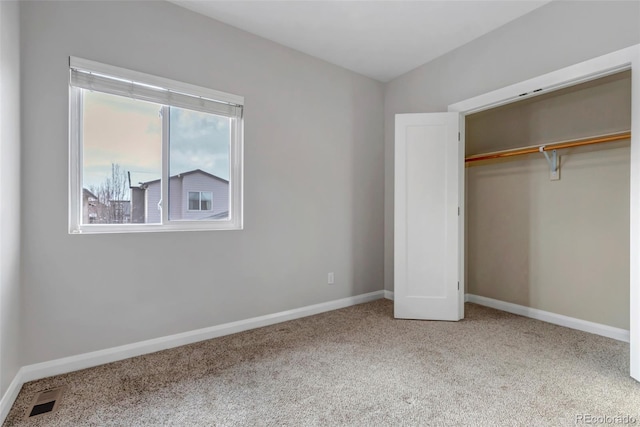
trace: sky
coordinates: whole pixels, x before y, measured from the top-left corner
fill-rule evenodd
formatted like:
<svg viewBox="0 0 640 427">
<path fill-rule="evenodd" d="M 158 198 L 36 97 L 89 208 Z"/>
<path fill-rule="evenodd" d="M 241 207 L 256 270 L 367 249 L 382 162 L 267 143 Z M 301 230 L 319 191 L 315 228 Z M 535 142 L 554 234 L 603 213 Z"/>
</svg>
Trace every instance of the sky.
<svg viewBox="0 0 640 427">
<path fill-rule="evenodd" d="M 84 90 L 83 129 L 83 187 L 98 186 L 111 174 L 111 163 L 118 163 L 123 170 L 131 173 L 132 185 L 161 178 L 161 167 L 162 121 L 160 104 L 137 100 L 119 96 Z M 195 169 L 200 169 L 225 179 L 229 177 L 229 153 L 230 131 L 228 118 L 175 107 L 170 107 L 170 176 Z"/>
</svg>

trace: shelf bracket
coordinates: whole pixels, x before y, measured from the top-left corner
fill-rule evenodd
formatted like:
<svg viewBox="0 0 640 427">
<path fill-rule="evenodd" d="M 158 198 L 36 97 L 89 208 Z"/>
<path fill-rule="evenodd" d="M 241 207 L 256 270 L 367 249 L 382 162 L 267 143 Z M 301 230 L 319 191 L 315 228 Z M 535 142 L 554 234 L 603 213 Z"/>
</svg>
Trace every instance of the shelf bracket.
<svg viewBox="0 0 640 427">
<path fill-rule="evenodd" d="M 539 150 L 545 157 L 549 166 L 550 170 L 550 180 L 560 180 L 559 171 L 559 158 L 557 154 L 557 150 L 551 150 L 552 154 L 551 156 L 544 150 L 545 146 L 540 146 Z"/>
</svg>

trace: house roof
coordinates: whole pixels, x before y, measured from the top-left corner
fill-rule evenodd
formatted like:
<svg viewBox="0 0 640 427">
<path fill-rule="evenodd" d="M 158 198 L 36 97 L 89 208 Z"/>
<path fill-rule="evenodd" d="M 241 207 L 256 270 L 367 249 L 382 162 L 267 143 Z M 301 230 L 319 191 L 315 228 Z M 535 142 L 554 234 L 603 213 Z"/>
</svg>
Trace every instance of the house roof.
<svg viewBox="0 0 640 427">
<path fill-rule="evenodd" d="M 83 196 L 92 197 L 96 199 L 98 199 L 98 197 L 93 193 L 89 190 L 85 188 L 83 188 Z"/>
<path fill-rule="evenodd" d="M 184 176 L 193 174 L 198 173 L 205 175 L 223 182 L 228 183 L 229 181 L 207 172 L 200 169 L 195 169 L 190 171 L 184 172 L 171 176 L 170 179 L 178 178 L 182 178 Z M 158 179 L 142 182 L 137 185 L 132 186 L 129 188 L 136 188 L 153 183 L 160 181 L 159 177 Z"/>
</svg>

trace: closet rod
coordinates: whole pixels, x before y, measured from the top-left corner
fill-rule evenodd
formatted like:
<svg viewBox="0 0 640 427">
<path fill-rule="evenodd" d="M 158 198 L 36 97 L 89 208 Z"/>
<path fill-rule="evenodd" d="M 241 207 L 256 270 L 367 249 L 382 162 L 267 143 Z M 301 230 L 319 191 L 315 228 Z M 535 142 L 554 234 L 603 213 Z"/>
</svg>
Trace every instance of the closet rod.
<svg viewBox="0 0 640 427">
<path fill-rule="evenodd" d="M 603 143 L 613 142 L 631 138 L 631 131 L 627 131 L 625 132 L 617 133 L 590 138 L 549 144 L 543 144 L 536 146 L 517 149 L 512 149 L 482 154 L 474 155 L 465 158 L 465 163 L 484 160 L 536 153 L 543 151 L 557 150 L 581 146 Z"/>
</svg>

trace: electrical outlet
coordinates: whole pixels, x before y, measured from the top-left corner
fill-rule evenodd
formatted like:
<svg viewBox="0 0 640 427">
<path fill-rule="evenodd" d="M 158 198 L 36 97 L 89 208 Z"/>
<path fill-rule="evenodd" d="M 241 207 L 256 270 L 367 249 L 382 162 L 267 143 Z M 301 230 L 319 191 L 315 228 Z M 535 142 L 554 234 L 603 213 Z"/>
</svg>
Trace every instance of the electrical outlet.
<svg viewBox="0 0 640 427">
<path fill-rule="evenodd" d="M 332 284 L 334 284 L 334 274 L 333 272 L 329 272 L 328 275 L 328 279 L 327 283 L 331 285 Z"/>
</svg>

